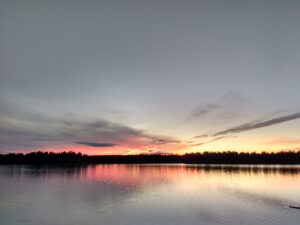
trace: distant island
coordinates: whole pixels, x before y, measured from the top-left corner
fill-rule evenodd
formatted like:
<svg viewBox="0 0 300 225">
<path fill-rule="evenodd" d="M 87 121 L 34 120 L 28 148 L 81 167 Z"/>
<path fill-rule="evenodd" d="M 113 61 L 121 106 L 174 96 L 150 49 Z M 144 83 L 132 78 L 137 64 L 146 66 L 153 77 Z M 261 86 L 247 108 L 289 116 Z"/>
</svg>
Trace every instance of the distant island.
<svg viewBox="0 0 300 225">
<path fill-rule="evenodd" d="M 188 153 L 183 155 L 169 154 L 150 154 L 128 155 L 86 155 L 81 153 L 69 152 L 62 152 L 58 153 L 37 151 L 39 152 L 23 153 L 18 153 L 0 154 L 0 165 L 17 165 L 60 164 L 64 165 L 71 164 L 122 164 L 169 163 L 200 164 L 300 164 L 300 151 L 284 151 L 273 153 L 264 152 L 260 153 L 251 152 L 253 153 L 237 152 L 230 151 L 222 152 Z"/>
</svg>

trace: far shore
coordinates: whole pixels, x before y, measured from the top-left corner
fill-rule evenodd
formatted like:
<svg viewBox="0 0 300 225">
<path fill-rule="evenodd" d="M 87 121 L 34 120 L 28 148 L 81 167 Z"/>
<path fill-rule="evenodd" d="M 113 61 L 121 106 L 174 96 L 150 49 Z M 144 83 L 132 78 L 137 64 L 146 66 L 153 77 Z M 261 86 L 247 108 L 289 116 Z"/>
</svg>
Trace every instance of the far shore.
<svg viewBox="0 0 300 225">
<path fill-rule="evenodd" d="M 260 153 L 251 152 L 253 153 L 237 152 L 230 151 L 222 152 L 214 152 L 190 153 L 182 155 L 170 154 L 151 154 L 129 155 L 86 155 L 81 153 L 69 152 L 61 152 L 59 153 L 38 151 L 25 154 L 19 153 L 0 154 L 0 165 L 27 165 L 58 164 L 62 165 L 75 164 L 157 164 L 168 163 L 172 164 L 176 163 L 193 164 L 239 164 L 244 165 L 248 164 L 255 165 L 295 165 L 300 164 L 300 151 L 285 151 L 273 153 L 264 152 Z"/>
</svg>

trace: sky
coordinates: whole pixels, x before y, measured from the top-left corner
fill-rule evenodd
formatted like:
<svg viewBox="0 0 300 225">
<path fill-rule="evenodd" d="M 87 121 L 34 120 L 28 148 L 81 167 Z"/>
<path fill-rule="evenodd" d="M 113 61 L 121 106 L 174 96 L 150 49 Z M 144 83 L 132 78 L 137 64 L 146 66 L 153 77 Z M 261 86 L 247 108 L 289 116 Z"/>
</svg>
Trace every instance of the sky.
<svg viewBox="0 0 300 225">
<path fill-rule="evenodd" d="M 264 151 L 297 150 L 300 146 L 300 28 L 300 1 L 254 0 L 250 1 L 230 0 L 155 0 L 151 1 L 141 0 L 35 0 L 0 0 L 0 153 L 40 151 L 78 151 L 88 154 L 178 153 L 212 151 Z"/>
</svg>

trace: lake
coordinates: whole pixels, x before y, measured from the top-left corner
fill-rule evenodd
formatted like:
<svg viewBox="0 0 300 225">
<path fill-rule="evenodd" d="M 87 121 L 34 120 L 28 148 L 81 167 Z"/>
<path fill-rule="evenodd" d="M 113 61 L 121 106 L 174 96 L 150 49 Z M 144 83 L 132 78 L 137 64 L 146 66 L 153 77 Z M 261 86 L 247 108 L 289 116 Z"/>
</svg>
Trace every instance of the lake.
<svg viewBox="0 0 300 225">
<path fill-rule="evenodd" d="M 294 225 L 299 224 L 300 218 L 300 210 L 289 208 L 289 205 L 300 205 L 300 166 L 218 166 L 174 164 L 142 165 L 96 165 L 65 167 L 51 166 L 0 166 L 0 225 L 7 225 L 133 225 L 175 225 L 179 224 L 192 225 L 225 225 L 260 224 L 269 225 L 279 224 Z"/>
</svg>

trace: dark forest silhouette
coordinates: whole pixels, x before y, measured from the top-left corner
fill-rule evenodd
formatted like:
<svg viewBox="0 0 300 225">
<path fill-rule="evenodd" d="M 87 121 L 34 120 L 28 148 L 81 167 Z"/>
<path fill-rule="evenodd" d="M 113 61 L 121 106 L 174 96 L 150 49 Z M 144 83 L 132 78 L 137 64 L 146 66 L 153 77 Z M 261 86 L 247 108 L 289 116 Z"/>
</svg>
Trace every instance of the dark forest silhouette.
<svg viewBox="0 0 300 225">
<path fill-rule="evenodd" d="M 19 153 L 0 154 L 0 164 L 40 164 L 123 164 L 146 163 L 175 163 L 198 164 L 300 164 L 300 151 L 296 152 L 290 151 L 286 152 L 268 153 L 264 152 L 260 153 L 241 153 L 229 151 L 225 152 L 214 152 L 190 153 L 182 155 L 170 154 L 151 154 L 129 155 L 86 155 L 81 153 L 69 152 L 62 152 L 58 153 L 48 152 L 40 152 L 33 152 L 25 154 Z"/>
</svg>

